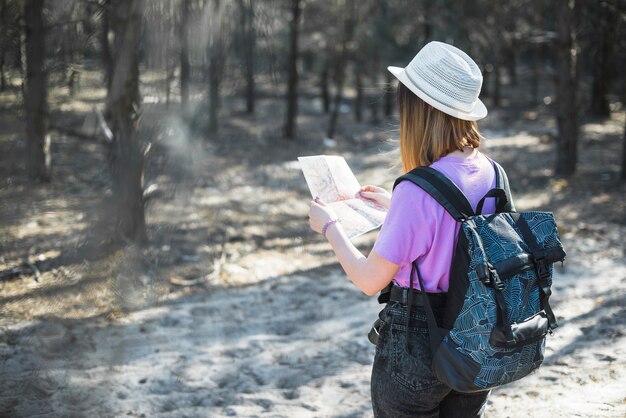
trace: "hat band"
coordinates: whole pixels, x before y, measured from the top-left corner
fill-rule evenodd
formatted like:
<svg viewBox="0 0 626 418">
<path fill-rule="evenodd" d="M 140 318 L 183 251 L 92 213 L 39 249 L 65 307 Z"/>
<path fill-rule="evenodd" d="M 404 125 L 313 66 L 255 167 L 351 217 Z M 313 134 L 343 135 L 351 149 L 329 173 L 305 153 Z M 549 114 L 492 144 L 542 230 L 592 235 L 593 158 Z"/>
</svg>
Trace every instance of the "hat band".
<svg viewBox="0 0 626 418">
<path fill-rule="evenodd" d="M 475 107 L 476 101 L 469 103 L 455 100 L 449 95 L 444 96 L 443 98 L 452 99 L 452 101 L 443 101 L 439 99 L 434 97 L 426 92 L 424 88 L 420 88 L 420 84 L 413 78 L 408 70 L 410 68 L 405 68 L 404 72 L 407 77 L 414 85 L 417 88 L 427 96 L 433 100 L 443 105 L 451 108 L 459 112 L 466 113 L 471 113 L 472 109 Z M 438 85 L 441 90 L 446 90 L 445 87 Z M 432 80 L 431 81 L 435 84 L 439 84 Z"/>
</svg>

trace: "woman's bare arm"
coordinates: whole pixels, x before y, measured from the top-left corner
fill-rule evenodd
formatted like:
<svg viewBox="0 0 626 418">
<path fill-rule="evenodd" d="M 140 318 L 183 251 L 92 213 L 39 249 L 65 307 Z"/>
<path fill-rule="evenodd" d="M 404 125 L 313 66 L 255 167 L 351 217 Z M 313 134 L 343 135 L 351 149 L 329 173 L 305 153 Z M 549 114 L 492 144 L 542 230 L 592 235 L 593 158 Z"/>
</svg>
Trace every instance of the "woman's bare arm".
<svg viewBox="0 0 626 418">
<path fill-rule="evenodd" d="M 355 286 L 368 296 L 372 296 L 389 284 L 398 271 L 400 266 L 390 262 L 384 258 L 375 251 L 371 251 L 367 258 L 351 243 L 340 224 L 335 223 L 328 228 L 326 235 L 341 265 L 348 276 Z"/>
</svg>

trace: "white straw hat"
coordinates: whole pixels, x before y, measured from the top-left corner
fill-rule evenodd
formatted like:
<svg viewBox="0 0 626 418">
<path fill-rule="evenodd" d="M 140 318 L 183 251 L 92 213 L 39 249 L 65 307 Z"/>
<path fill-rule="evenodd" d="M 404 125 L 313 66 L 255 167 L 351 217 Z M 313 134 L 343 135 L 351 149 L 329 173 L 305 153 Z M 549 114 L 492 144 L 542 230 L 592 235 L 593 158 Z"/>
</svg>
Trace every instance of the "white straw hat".
<svg viewBox="0 0 626 418">
<path fill-rule="evenodd" d="M 423 47 L 405 68 L 391 66 L 387 67 L 394 76 L 421 99 L 435 108 L 447 114 L 463 120 L 476 120 L 484 118 L 487 114 L 487 109 L 478 97 L 482 84 L 482 74 L 475 62 L 466 54 L 456 47 L 441 42 L 433 41 Z"/>
</svg>

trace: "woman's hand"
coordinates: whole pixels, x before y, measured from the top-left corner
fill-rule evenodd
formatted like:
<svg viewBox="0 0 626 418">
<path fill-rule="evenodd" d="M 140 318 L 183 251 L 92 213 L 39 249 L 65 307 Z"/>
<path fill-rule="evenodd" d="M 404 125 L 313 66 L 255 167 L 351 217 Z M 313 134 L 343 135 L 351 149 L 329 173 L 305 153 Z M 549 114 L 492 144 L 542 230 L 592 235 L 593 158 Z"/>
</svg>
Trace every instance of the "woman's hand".
<svg viewBox="0 0 626 418">
<path fill-rule="evenodd" d="M 322 201 L 317 197 L 311 202 L 309 213 L 309 222 L 311 229 L 318 233 L 322 233 L 323 225 L 328 221 L 332 219 L 337 219 L 337 215 L 335 213 L 333 209 L 328 206 Z"/>
<path fill-rule="evenodd" d="M 388 191 L 380 187 L 371 185 L 367 185 L 362 187 L 358 193 L 357 192 L 357 197 L 373 201 L 389 210 L 391 195 Z"/>
</svg>

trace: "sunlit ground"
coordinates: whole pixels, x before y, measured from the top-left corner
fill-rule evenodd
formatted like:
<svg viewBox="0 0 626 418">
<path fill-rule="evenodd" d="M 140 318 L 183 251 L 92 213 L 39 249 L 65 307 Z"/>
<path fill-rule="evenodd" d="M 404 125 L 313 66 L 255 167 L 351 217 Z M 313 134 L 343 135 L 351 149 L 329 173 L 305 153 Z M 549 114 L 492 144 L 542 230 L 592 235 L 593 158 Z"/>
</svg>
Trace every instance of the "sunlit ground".
<svg viewBox="0 0 626 418">
<path fill-rule="evenodd" d="M 219 134 L 213 137 L 189 130 L 180 117 L 175 87 L 166 105 L 163 74 L 147 73 L 141 86 L 145 98 L 140 135 L 154 145 L 147 161 L 145 183 L 160 189 L 146 209 L 149 239 L 147 246 L 108 247 L 106 238 L 112 224 L 105 201 L 110 185 L 104 140 L 80 138 L 52 130 L 52 183 L 31 187 L 24 180 L 23 153 L 24 145 L 16 87 L 0 96 L 0 147 L 4 156 L 0 184 L 0 272 L 12 278 L 0 280 L 0 322 L 4 328 L 0 343 L 19 372 L 32 377 L 26 394 L 41 393 L 42 405 L 89 407 L 94 411 L 144 411 L 147 415 L 207 411 L 219 414 L 230 408 L 237 415 L 331 415 L 338 410 L 357 416 L 369 416 L 368 380 L 373 350 L 364 337 L 380 306 L 357 293 L 338 267 L 328 244 L 309 230 L 307 218 L 310 196 L 296 160 L 297 155 L 343 154 L 361 183 L 391 187 L 400 170 L 397 161 L 397 124 L 392 118 L 377 126 L 353 121 L 352 113 L 342 113 L 335 143 L 324 141 L 328 119 L 314 100 L 302 99 L 298 142 L 281 139 L 283 105 L 276 84 L 262 82 L 255 116 L 246 115 L 241 97 L 225 97 Z M 531 110 L 495 109 L 481 126 L 487 139 L 483 148 L 508 170 L 518 210 L 547 210 L 555 212 L 569 260 L 555 284 L 556 309 L 566 324 L 553 343 L 548 371 L 523 384 L 518 392 L 503 390 L 494 395 L 492 409 L 499 417 L 511 400 L 550 405 L 553 416 L 569 416 L 576 411 L 589 412 L 589 405 L 607 416 L 617 416 L 623 406 L 613 394 L 621 377 L 619 356 L 608 353 L 624 340 L 619 330 L 623 316 L 624 184 L 618 181 L 624 114 L 616 111 L 609 121 L 582 124 L 577 174 L 567 180 L 553 176 L 556 128 L 548 104 Z M 52 86 L 49 97 L 56 124 L 80 129 L 87 137 L 97 131 L 91 109 L 102 105 L 104 90 L 100 73 L 84 70 L 74 99 L 63 86 Z M 574 406 L 579 385 L 588 397 L 596 396 L 605 403 Z M 373 246 L 375 232 L 356 240 L 364 254 Z M 550 400 L 533 386 L 561 386 Z M 344 406 L 319 400 L 331 395 L 345 398 Z M 198 85 L 194 105 L 200 108 L 205 92 Z M 564 403 L 561 413 L 554 409 L 560 395 Z M 30 373 L 35 366 L 44 368 L 40 376 Z M 611 274 L 609 284 L 601 274 Z M 315 83 L 304 81 L 305 90 Z"/>
</svg>

